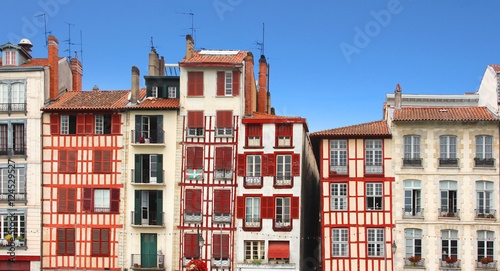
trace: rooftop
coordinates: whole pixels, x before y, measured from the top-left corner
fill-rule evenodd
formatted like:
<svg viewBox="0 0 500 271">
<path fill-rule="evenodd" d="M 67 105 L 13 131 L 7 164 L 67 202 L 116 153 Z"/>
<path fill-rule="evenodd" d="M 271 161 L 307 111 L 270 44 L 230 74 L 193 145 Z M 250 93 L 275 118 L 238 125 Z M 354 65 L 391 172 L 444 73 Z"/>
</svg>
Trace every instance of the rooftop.
<svg viewBox="0 0 500 271">
<path fill-rule="evenodd" d="M 314 136 L 318 137 L 323 136 L 334 136 L 338 137 L 359 136 L 381 136 L 386 137 L 391 135 L 387 126 L 387 122 L 383 120 L 371 122 L 366 123 L 343 127 L 332 129 L 315 132 L 309 136 Z"/>
<path fill-rule="evenodd" d="M 128 96 L 131 90 L 125 90 L 105 91 L 97 90 L 95 91 L 72 91 L 64 94 L 54 103 L 46 107 L 41 109 L 45 111 L 60 110 L 103 110 L 116 109 L 121 108 L 128 100 Z"/>
<path fill-rule="evenodd" d="M 404 107 L 400 110 L 394 110 L 393 121 L 498 121 L 500 120 L 485 107 L 443 107 L 439 108 L 419 107 Z"/>
<path fill-rule="evenodd" d="M 194 51 L 194 55 L 189 59 L 184 59 L 179 63 L 180 65 L 195 64 L 221 63 L 230 64 L 239 64 L 243 62 L 245 57 L 248 55 L 248 51 L 240 51 L 218 50 L 203 50 L 201 51 Z"/>
</svg>

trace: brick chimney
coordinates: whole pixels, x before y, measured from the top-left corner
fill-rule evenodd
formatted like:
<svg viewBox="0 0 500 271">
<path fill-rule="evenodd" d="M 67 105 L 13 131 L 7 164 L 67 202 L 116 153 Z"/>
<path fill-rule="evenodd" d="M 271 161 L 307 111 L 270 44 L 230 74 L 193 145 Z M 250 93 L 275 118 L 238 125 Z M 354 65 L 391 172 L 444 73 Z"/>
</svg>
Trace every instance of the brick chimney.
<svg viewBox="0 0 500 271">
<path fill-rule="evenodd" d="M 267 71 L 268 65 L 267 67 L 267 62 L 264 55 L 261 55 L 261 57 L 259 60 L 259 80 L 258 101 L 258 109 L 257 111 L 261 113 L 268 113 L 267 110 L 267 75 L 268 75 Z"/>
<path fill-rule="evenodd" d="M 194 54 L 194 41 L 191 35 L 187 34 L 189 35 L 186 35 L 186 57 L 184 58 L 188 59 L 192 58 Z"/>
<path fill-rule="evenodd" d="M 395 90 L 395 97 L 394 95 L 395 103 L 395 108 L 396 110 L 400 110 L 402 105 L 402 95 L 401 88 L 399 84 L 397 84 L 397 86 Z"/>
<path fill-rule="evenodd" d="M 254 63 L 253 54 L 249 51 L 245 59 L 245 111 L 245 115 L 249 115 L 256 111 L 256 91 L 254 73 Z"/>
<path fill-rule="evenodd" d="M 133 66 L 132 69 L 132 75 L 131 96 L 130 101 L 132 104 L 136 104 L 138 99 L 139 93 L 140 76 L 140 72 L 138 68 L 135 66 Z"/>
<path fill-rule="evenodd" d="M 154 48 L 151 48 L 151 51 L 149 55 L 149 76 L 155 76 L 159 75 L 159 56 Z"/>
<path fill-rule="evenodd" d="M 58 97 L 59 91 L 59 70 L 58 63 L 59 59 L 58 50 L 59 43 L 57 39 L 53 36 L 48 36 L 48 58 L 50 67 L 49 72 L 50 70 L 50 100 L 54 100 Z"/>
<path fill-rule="evenodd" d="M 72 58 L 70 61 L 72 74 L 73 84 L 73 91 L 82 91 L 82 65 L 80 61 L 76 58 Z"/>
</svg>

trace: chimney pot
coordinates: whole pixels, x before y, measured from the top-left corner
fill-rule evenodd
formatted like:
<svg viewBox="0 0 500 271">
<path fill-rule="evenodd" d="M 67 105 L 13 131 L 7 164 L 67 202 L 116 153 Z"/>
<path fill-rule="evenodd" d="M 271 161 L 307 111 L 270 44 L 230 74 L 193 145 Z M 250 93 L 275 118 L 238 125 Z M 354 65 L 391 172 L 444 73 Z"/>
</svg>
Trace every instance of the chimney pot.
<svg viewBox="0 0 500 271">
<path fill-rule="evenodd" d="M 186 35 L 186 59 L 189 59 L 193 57 L 194 53 L 194 41 L 191 35 L 187 34 L 189 35 Z"/>
<path fill-rule="evenodd" d="M 80 61 L 76 58 L 72 58 L 70 61 L 72 74 L 73 84 L 73 91 L 82 91 L 82 65 Z"/>
<path fill-rule="evenodd" d="M 395 108 L 396 110 L 400 110 L 402 105 L 402 93 L 401 88 L 399 84 L 397 84 L 397 86 L 395 90 Z"/>
<path fill-rule="evenodd" d="M 50 75 L 50 90 L 49 92 L 50 96 L 50 100 L 54 100 L 58 97 L 59 93 L 59 68 L 58 64 L 59 60 L 58 48 L 59 44 L 58 40 L 53 36 L 48 36 L 48 59 L 50 67 L 49 69 Z"/>
<path fill-rule="evenodd" d="M 264 113 L 268 113 L 267 96 L 267 84 L 268 68 L 266 59 L 264 55 L 261 55 L 261 57 L 259 60 L 259 81 L 258 102 L 257 100 L 258 106 L 258 112 Z"/>
<path fill-rule="evenodd" d="M 132 104 L 136 104 L 138 100 L 139 92 L 140 77 L 140 73 L 139 69 L 135 66 L 133 66 L 132 69 L 132 77 L 131 96 L 130 101 Z"/>
</svg>

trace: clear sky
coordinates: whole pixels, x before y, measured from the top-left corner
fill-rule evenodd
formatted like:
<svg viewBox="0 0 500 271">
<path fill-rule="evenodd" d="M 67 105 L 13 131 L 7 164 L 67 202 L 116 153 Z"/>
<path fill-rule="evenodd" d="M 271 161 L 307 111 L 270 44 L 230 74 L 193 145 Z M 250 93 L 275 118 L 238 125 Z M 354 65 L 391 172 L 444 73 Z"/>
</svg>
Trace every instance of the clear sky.
<svg viewBox="0 0 500 271">
<path fill-rule="evenodd" d="M 3 13 L 0 19 L 0 45 L 9 42 L 18 43 L 20 37 L 28 37 L 34 45 L 33 57 L 46 57 L 43 19 L 33 17 L 46 12 L 47 28 L 60 40 L 60 55 L 67 55 L 68 23 L 72 23 L 71 42 L 80 44 L 80 30 L 83 30 L 83 63 L 84 67 L 83 88 L 88 91 L 96 84 L 102 90 L 130 89 L 131 66 L 136 65 L 141 71 L 141 76 L 147 74 L 148 57 L 151 36 L 159 54 L 165 57 L 167 63 L 178 63 L 185 55 L 185 34 L 191 33 L 191 16 L 182 13 L 194 12 L 195 48 L 251 50 L 258 60 L 260 52 L 255 42 L 262 42 L 262 23 L 265 23 L 265 54 L 270 64 L 270 87 L 272 102 L 277 114 L 306 117 L 311 132 L 382 119 L 382 107 L 386 93 L 393 93 L 397 83 L 401 84 L 403 93 L 422 94 L 459 94 L 476 91 L 488 64 L 500 64 L 500 35 L 498 29 L 500 1 L 492 0 L 471 1 L 467 0 L 330 0 L 326 1 L 198 0 L 133 0 L 110 1 L 96 0 L 1 0 Z M 72 45 L 72 51 L 80 50 L 80 45 Z"/>
</svg>

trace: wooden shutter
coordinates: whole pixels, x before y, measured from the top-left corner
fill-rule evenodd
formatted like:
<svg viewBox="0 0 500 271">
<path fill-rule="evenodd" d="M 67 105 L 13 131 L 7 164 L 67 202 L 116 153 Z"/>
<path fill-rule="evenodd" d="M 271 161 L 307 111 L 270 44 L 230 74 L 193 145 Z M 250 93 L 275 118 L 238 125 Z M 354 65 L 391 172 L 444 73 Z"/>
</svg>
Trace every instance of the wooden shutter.
<svg viewBox="0 0 500 271">
<path fill-rule="evenodd" d="M 295 176 L 300 176 L 300 154 L 293 153 L 295 154 L 292 155 L 292 175 Z"/>
<path fill-rule="evenodd" d="M 101 255 L 109 255 L 109 245 L 110 237 L 109 239 L 110 234 L 110 230 L 108 229 L 101 229 Z"/>
<path fill-rule="evenodd" d="M 66 253 L 70 255 L 74 255 L 75 253 L 75 230 L 73 229 L 66 229 Z"/>
<path fill-rule="evenodd" d="M 219 214 L 223 213 L 222 212 L 222 204 L 223 190 L 217 189 L 219 190 L 214 190 L 214 204 L 213 202 L 214 213 Z"/>
<path fill-rule="evenodd" d="M 273 219 L 274 217 L 274 197 L 270 196 L 271 197 L 262 197 L 261 213 L 263 213 L 261 215 L 263 219 Z"/>
<path fill-rule="evenodd" d="M 58 164 L 59 168 L 58 171 L 61 172 L 67 172 L 67 151 L 65 150 L 59 150 L 59 159 Z"/>
<path fill-rule="evenodd" d="M 242 196 L 237 196 L 237 208 L 236 217 L 239 219 L 243 219 L 245 216 L 245 198 Z"/>
<path fill-rule="evenodd" d="M 94 134 L 94 115 L 87 114 L 86 116 L 85 114 L 85 134 Z"/>
<path fill-rule="evenodd" d="M 135 137 L 133 142 L 138 143 L 140 142 L 140 138 L 142 133 L 141 130 L 142 129 L 141 124 L 142 116 L 140 115 L 136 115 L 135 118 Z"/>
<path fill-rule="evenodd" d="M 270 174 L 268 172 L 268 163 L 267 165 L 268 154 L 262 154 L 261 160 L 261 164 L 262 176 L 269 176 Z"/>
<path fill-rule="evenodd" d="M 51 114 L 50 117 L 50 133 L 53 135 L 59 134 L 60 132 L 59 128 L 60 124 L 59 115 L 57 114 Z"/>
<path fill-rule="evenodd" d="M 157 225 L 163 225 L 163 191 L 161 190 L 157 190 L 156 193 L 157 194 L 156 201 L 157 207 L 156 205 L 157 215 Z"/>
<path fill-rule="evenodd" d="M 134 174 L 133 179 L 134 177 L 133 183 L 142 183 L 141 176 L 142 176 L 141 159 L 141 154 L 135 154 L 134 157 L 135 162 L 134 165 Z"/>
<path fill-rule="evenodd" d="M 156 155 L 157 159 L 157 183 L 163 183 L 163 163 L 162 154 L 158 154 Z"/>
<path fill-rule="evenodd" d="M 195 115 L 196 111 L 188 111 L 187 118 L 187 127 L 192 128 L 190 127 L 195 127 L 195 123 L 196 119 L 195 121 L 196 116 Z"/>
<path fill-rule="evenodd" d="M 195 147 L 195 151 L 194 166 L 195 169 L 203 169 L 203 147 Z"/>
<path fill-rule="evenodd" d="M 195 95 L 200 96 L 204 95 L 203 94 L 203 72 L 197 72 L 196 75 L 196 84 Z"/>
<path fill-rule="evenodd" d="M 197 250 L 196 252 L 197 246 L 197 242 L 198 242 L 196 234 L 185 234 L 184 237 L 184 257 L 187 258 L 193 258 L 197 256 Z"/>
<path fill-rule="evenodd" d="M 196 111 L 195 114 L 195 127 L 204 127 L 204 118 L 203 111 Z"/>
<path fill-rule="evenodd" d="M 58 191 L 58 212 L 67 212 L 67 189 L 65 188 L 59 188 Z"/>
<path fill-rule="evenodd" d="M 217 124 L 217 127 L 232 127 L 232 111 L 217 111 L 217 116 L 216 120 Z"/>
<path fill-rule="evenodd" d="M 274 176 L 276 175 L 275 162 L 275 154 L 272 153 L 267 155 L 267 170 L 268 176 Z"/>
<path fill-rule="evenodd" d="M 114 134 L 120 134 L 121 122 L 121 116 L 118 114 L 113 114 L 111 120 L 111 133 Z"/>
<path fill-rule="evenodd" d="M 248 124 L 246 125 L 247 131 L 247 136 L 251 136 L 260 137 L 262 134 L 261 125 L 257 124 Z"/>
<path fill-rule="evenodd" d="M 245 155 L 243 154 L 238 154 L 238 166 L 237 170 L 238 172 L 238 176 L 246 177 L 245 176 L 245 170 L 246 166 L 245 161 Z"/>
<path fill-rule="evenodd" d="M 292 197 L 291 200 L 291 218 L 294 219 L 298 219 L 299 217 L 299 210 L 300 212 L 299 203 L 299 197 Z"/>
<path fill-rule="evenodd" d="M 57 229 L 57 254 L 60 255 L 65 255 L 66 253 L 66 229 Z"/>
<path fill-rule="evenodd" d="M 191 189 L 186 189 L 185 198 L 185 212 L 189 213 L 193 213 L 194 212 L 193 205 L 193 199 L 194 191 Z"/>
<path fill-rule="evenodd" d="M 277 136 L 291 136 L 292 134 L 291 124 L 277 124 Z"/>
<path fill-rule="evenodd" d="M 223 233 L 221 242 L 222 244 L 222 258 L 229 258 L 229 236 L 228 234 L 224 234 Z"/>
<path fill-rule="evenodd" d="M 114 213 L 118 213 L 119 211 L 120 193 L 120 189 L 118 188 L 111 188 L 110 190 L 111 195 L 110 204 L 110 212 Z"/>
<path fill-rule="evenodd" d="M 195 213 L 201 213 L 201 203 L 202 197 L 201 193 L 202 191 L 198 189 L 194 190 L 193 191 L 193 202 L 192 200 L 193 205 L 193 209 Z"/>
<path fill-rule="evenodd" d="M 218 71 L 217 74 L 217 96 L 224 96 L 225 94 L 225 72 L 221 71 Z"/>
<path fill-rule="evenodd" d="M 85 187 L 83 188 L 82 205 L 82 211 L 90 212 L 93 211 L 93 188 L 89 187 Z"/>
<path fill-rule="evenodd" d="M 68 188 L 67 191 L 67 212 L 74 213 L 76 210 L 76 188 Z"/>
<path fill-rule="evenodd" d="M 196 72 L 188 72 L 188 96 L 193 96 L 195 95 L 196 81 Z"/>
<path fill-rule="evenodd" d="M 91 252 L 93 256 L 96 256 L 101 254 L 101 233 L 100 229 L 92 229 L 92 252 Z"/>
<path fill-rule="evenodd" d="M 217 234 L 213 235 L 213 258 L 229 258 L 229 235 L 227 234 L 219 235 L 221 234 Z M 222 250 L 222 254 L 221 256 L 221 252 Z"/>
<path fill-rule="evenodd" d="M 67 153 L 67 171 L 70 172 L 77 172 L 76 167 L 77 161 L 76 163 L 77 158 L 76 155 L 77 151 L 73 150 L 68 150 Z"/>
<path fill-rule="evenodd" d="M 94 165 L 93 172 L 99 173 L 102 172 L 102 151 L 96 150 L 94 150 Z"/>
<path fill-rule="evenodd" d="M 186 165 L 187 169 L 194 169 L 194 168 L 195 162 L 194 164 L 195 156 L 195 147 L 187 147 L 186 150 Z"/>
<path fill-rule="evenodd" d="M 135 197 L 134 213 L 133 217 L 134 225 L 141 225 L 141 213 L 142 195 L 142 190 L 136 190 L 134 191 Z"/>
<path fill-rule="evenodd" d="M 221 206 L 221 212 L 225 214 L 230 213 L 231 213 L 230 209 L 231 197 L 231 191 L 229 190 L 222 190 L 222 194 L 221 201 L 222 199 Z"/>
<path fill-rule="evenodd" d="M 85 115 L 81 114 L 78 114 L 77 116 L 77 120 L 76 127 L 77 125 L 76 133 L 79 134 L 84 134 L 85 132 Z"/>
<path fill-rule="evenodd" d="M 102 152 L 102 172 L 111 172 L 111 150 L 105 150 L 103 151 Z"/>
<path fill-rule="evenodd" d="M 224 153 L 225 155 L 224 149 L 226 148 L 222 147 L 216 147 L 215 150 L 215 169 L 217 170 L 224 169 Z"/>
<path fill-rule="evenodd" d="M 160 143 L 164 143 L 164 133 L 165 135 L 163 128 L 163 117 L 162 115 L 158 115 L 156 116 L 157 122 L 157 142 Z"/>
<path fill-rule="evenodd" d="M 232 89 L 232 94 L 235 95 L 239 95 L 240 85 L 240 71 L 238 70 L 234 71 L 233 70 L 232 78 L 233 76 Z"/>
<path fill-rule="evenodd" d="M 221 236 L 220 234 L 216 234 L 214 235 L 213 236 L 213 258 L 220 258 L 221 256 Z"/>
<path fill-rule="evenodd" d="M 233 169 L 232 168 L 232 148 L 230 147 L 224 147 L 223 150 L 223 168 L 227 170 Z"/>
</svg>

